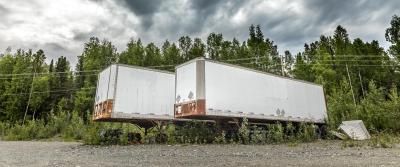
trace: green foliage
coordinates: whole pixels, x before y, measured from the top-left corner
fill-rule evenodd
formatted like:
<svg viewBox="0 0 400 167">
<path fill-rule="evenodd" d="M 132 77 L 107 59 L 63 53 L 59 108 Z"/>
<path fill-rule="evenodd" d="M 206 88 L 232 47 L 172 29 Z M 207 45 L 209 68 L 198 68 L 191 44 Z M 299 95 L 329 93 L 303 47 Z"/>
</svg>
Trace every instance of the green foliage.
<svg viewBox="0 0 400 167">
<path fill-rule="evenodd" d="M 395 146 L 396 144 L 400 142 L 398 135 L 398 134 L 389 133 L 383 132 L 379 132 L 381 133 L 376 133 L 372 135 L 370 140 L 367 140 L 359 141 L 347 139 L 342 141 L 342 146 L 343 148 L 350 147 L 363 147 L 368 146 L 374 148 L 391 148 Z"/>
<path fill-rule="evenodd" d="M 352 95 L 349 84 L 346 80 L 342 80 L 341 84 L 339 88 L 333 90 L 331 95 L 329 96 L 328 97 L 328 121 L 330 126 L 334 127 L 338 127 L 344 119 L 345 120 L 356 119 L 355 114 L 357 110 L 357 106 L 353 103 Z"/>
<path fill-rule="evenodd" d="M 281 125 L 278 121 L 276 124 L 268 124 L 267 126 L 267 130 L 266 139 L 267 143 L 280 143 L 284 141 L 284 130 L 282 124 Z"/>
<path fill-rule="evenodd" d="M 250 142 L 249 139 L 250 130 L 249 129 L 248 119 L 247 118 L 243 118 L 242 122 L 238 131 L 239 139 L 240 137 L 240 142 L 243 144 L 248 144 Z"/>
<path fill-rule="evenodd" d="M 386 133 L 379 133 L 370 137 L 372 138 L 368 144 L 369 146 L 379 148 L 389 148 L 393 147 L 396 142 L 398 142 L 399 141 L 395 141 L 395 137 Z"/>
<path fill-rule="evenodd" d="M 100 145 L 101 143 L 101 139 L 100 134 L 101 124 L 95 124 L 92 126 L 90 126 L 86 128 L 86 134 L 83 138 L 83 142 L 86 144 L 91 145 Z"/>
<path fill-rule="evenodd" d="M 250 136 L 250 143 L 253 144 L 264 144 L 266 141 L 266 134 L 265 130 L 262 129 L 262 128 L 255 126 L 252 127 L 253 131 L 252 134 Z"/>
<path fill-rule="evenodd" d="M 130 124 L 114 123 L 92 123 L 85 127 L 85 134 L 83 137 L 83 141 L 85 144 L 92 145 L 109 145 L 116 144 L 125 145 L 127 144 L 140 142 L 142 141 L 136 141 L 140 139 L 135 139 L 130 136 L 132 134 L 141 132 L 140 131 L 140 129 L 138 129 Z"/>
<path fill-rule="evenodd" d="M 397 89 L 394 84 L 387 95 L 382 88 L 377 88 L 376 83 L 371 81 L 368 87 L 368 91 L 363 99 L 361 99 L 359 104 L 354 104 L 352 101 L 352 96 L 347 82 L 342 82 L 342 89 L 334 90 L 331 96 L 328 97 L 328 106 L 329 124 L 333 129 L 339 126 L 342 121 L 348 120 L 359 119 L 363 121 L 369 131 L 373 133 L 387 130 L 390 131 L 396 131 L 400 130 L 400 123 L 397 122 L 400 117 L 400 102 Z"/>
<path fill-rule="evenodd" d="M 296 138 L 296 128 L 293 124 L 292 122 L 288 122 L 286 125 L 285 130 L 285 140 L 290 141 L 294 141 Z"/>
<path fill-rule="evenodd" d="M 315 125 L 311 124 L 307 124 L 302 122 L 303 123 L 300 123 L 299 131 L 297 136 L 298 140 L 299 140 L 303 142 L 307 142 L 314 141 L 317 137 L 316 133 L 316 129 Z"/>
<path fill-rule="evenodd" d="M 178 126 L 175 128 L 174 135 L 175 141 L 179 143 L 195 143 L 199 144 L 208 143 L 212 143 L 214 140 L 216 136 L 216 128 L 214 125 L 203 122 L 193 121 L 191 121 L 186 123 L 182 126 Z"/>
<path fill-rule="evenodd" d="M 121 53 L 120 57 L 119 58 L 119 63 L 124 64 L 140 66 L 144 66 L 144 56 L 145 51 L 140 39 L 139 39 L 136 41 L 132 39 L 128 42 L 127 47 L 127 49 Z"/>
<path fill-rule="evenodd" d="M 221 135 L 216 136 L 214 140 L 214 143 L 219 144 L 226 144 L 227 142 L 226 138 L 226 134 L 225 131 L 223 131 L 219 134 Z"/>
</svg>

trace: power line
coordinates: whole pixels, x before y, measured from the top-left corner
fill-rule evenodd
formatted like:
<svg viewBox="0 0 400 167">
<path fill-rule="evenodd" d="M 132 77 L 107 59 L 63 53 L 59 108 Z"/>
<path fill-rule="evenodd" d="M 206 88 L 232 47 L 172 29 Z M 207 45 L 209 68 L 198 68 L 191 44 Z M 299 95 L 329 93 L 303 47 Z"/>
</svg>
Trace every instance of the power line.
<svg viewBox="0 0 400 167">
<path fill-rule="evenodd" d="M 363 66 L 367 67 L 372 66 L 370 67 L 375 66 L 391 66 L 395 67 L 400 66 L 400 64 L 391 64 L 393 65 L 385 64 L 348 64 L 348 66 Z M 293 65 L 311 66 L 320 65 L 324 65 L 341 66 L 346 66 L 346 64 L 341 64 L 325 63 L 315 63 L 309 64 L 311 63 L 297 64 L 299 63 Z M 267 64 L 267 66 L 282 66 L 282 64 Z M 254 64 L 256 63 L 254 62 L 251 62 L 247 63 L 239 63 L 239 65 Z M 264 61 L 262 62 L 257 62 L 260 63 L 269 63 L 271 62 Z M 283 66 L 285 65 L 284 63 Z"/>
<path fill-rule="evenodd" d="M 43 75 L 60 74 L 66 74 L 71 73 L 75 76 L 80 76 L 76 73 L 97 73 L 94 75 L 96 75 L 102 70 L 86 70 L 84 71 L 74 71 L 58 72 L 51 72 L 35 73 L 35 75 Z M 16 74 L 0 74 L 0 76 L 15 76 L 26 75 L 30 76 L 34 74 L 32 73 L 20 73 Z M 176 65 L 159 65 L 155 66 L 144 66 L 142 67 L 151 68 L 156 68 L 169 67 L 173 67 Z"/>
<path fill-rule="evenodd" d="M 400 66 L 400 65 L 390 65 L 386 64 L 378 65 L 360 64 L 348 64 L 348 66 L 359 67 L 377 67 L 381 66 L 386 67 L 396 67 Z M 314 66 L 317 65 L 324 65 L 339 66 L 346 66 L 346 64 L 326 64 L 316 63 L 314 64 L 295 64 L 297 65 L 301 65 L 305 66 L 310 65 Z"/>
<path fill-rule="evenodd" d="M 72 89 L 59 90 L 51 91 L 33 91 L 32 94 L 38 94 L 53 93 L 67 92 L 72 91 L 87 90 L 95 89 L 97 87 L 88 87 L 88 88 Z M 3 95 L 10 96 L 14 96 L 29 95 L 29 93 L 10 93 L 8 94 L 1 94 Z"/>
<path fill-rule="evenodd" d="M 227 62 L 234 61 L 249 60 L 256 59 L 267 58 L 267 56 L 262 56 L 260 57 L 254 57 L 244 58 L 232 59 L 218 60 L 221 61 L 229 61 Z"/>
<path fill-rule="evenodd" d="M 338 60 L 316 60 L 316 62 L 322 62 L 320 61 L 325 62 L 323 61 L 328 62 L 376 62 L 391 61 L 389 60 L 367 60 L 363 59 L 359 60 L 348 60 L 340 59 Z"/>
<path fill-rule="evenodd" d="M 177 65 L 160 65 L 156 66 L 143 66 L 149 68 L 154 68 L 167 67 L 174 67 Z"/>
<path fill-rule="evenodd" d="M 97 72 L 100 70 L 89 70 L 87 71 L 76 71 L 60 72 L 53 72 L 39 73 L 35 73 L 35 75 L 46 75 L 55 74 L 76 73 L 84 73 Z M 14 76 L 18 75 L 16 76 L 23 75 L 33 75 L 33 73 L 18 73 L 16 74 L 0 74 L 0 76 Z"/>
<path fill-rule="evenodd" d="M 1 77 L 0 80 L 16 79 L 20 79 L 31 78 L 30 76 L 9 76 L 7 77 Z M 72 75 L 76 77 L 79 76 L 96 76 L 99 74 L 84 74 L 82 75 Z M 68 77 L 70 76 L 66 76 L 55 75 L 50 77 L 54 78 Z M 43 76 L 37 76 L 34 78 L 46 77 L 46 75 L 41 75 Z"/>
</svg>

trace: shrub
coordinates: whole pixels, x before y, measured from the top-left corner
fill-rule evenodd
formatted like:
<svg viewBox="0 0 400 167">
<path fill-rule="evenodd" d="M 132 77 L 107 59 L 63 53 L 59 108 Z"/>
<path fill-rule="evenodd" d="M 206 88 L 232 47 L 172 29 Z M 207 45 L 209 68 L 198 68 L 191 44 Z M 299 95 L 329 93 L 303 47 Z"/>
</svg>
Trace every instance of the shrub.
<svg viewBox="0 0 400 167">
<path fill-rule="evenodd" d="M 307 142 L 314 141 L 317 137 L 315 131 L 316 131 L 315 126 L 314 124 L 307 124 L 303 122 L 299 124 L 300 125 L 297 136 L 298 140 L 305 142 Z"/>
<path fill-rule="evenodd" d="M 266 134 L 265 130 L 260 127 L 258 127 L 254 125 L 252 128 L 252 132 L 250 136 L 250 143 L 253 144 L 264 144 L 266 141 Z"/>
<path fill-rule="evenodd" d="M 395 141 L 394 137 L 386 133 L 379 133 L 375 135 L 372 135 L 370 142 L 368 144 L 369 146 L 379 148 L 390 148 L 394 146 Z"/>
<path fill-rule="evenodd" d="M 226 144 L 227 143 L 226 139 L 226 135 L 225 131 L 223 131 L 218 135 L 216 136 L 213 143 L 220 144 Z"/>
<path fill-rule="evenodd" d="M 214 141 L 216 134 L 216 126 L 208 123 L 195 121 L 189 121 L 191 122 L 187 122 L 182 126 L 177 126 L 174 131 L 174 135 L 175 139 L 178 143 L 197 143 L 195 144 L 211 143 Z"/>
<path fill-rule="evenodd" d="M 277 122 L 276 124 L 268 124 L 267 126 L 268 132 L 267 130 L 266 141 L 268 143 L 280 143 L 284 141 L 284 131 L 283 127 L 281 123 Z"/>
<path fill-rule="evenodd" d="M 296 129 L 292 122 L 288 122 L 286 125 L 285 130 L 285 140 L 290 141 L 294 141 L 296 137 L 295 134 L 296 136 L 295 131 Z"/>
<path fill-rule="evenodd" d="M 9 123 L 4 122 L 0 122 L 0 139 L 2 139 L 5 135 L 6 137 L 7 132 L 9 131 L 10 125 Z"/>
<path fill-rule="evenodd" d="M 49 136 L 45 129 L 44 121 L 40 120 L 38 121 L 32 120 L 28 120 L 25 125 L 22 125 L 16 124 L 9 129 L 6 136 L 3 138 L 6 140 L 26 140 L 39 139 L 48 138 Z"/>
<path fill-rule="evenodd" d="M 167 140 L 168 140 L 167 143 L 170 144 L 176 144 L 177 142 L 175 135 L 176 132 L 175 131 L 176 128 L 175 125 L 171 124 L 168 124 L 166 128 Z"/>
<path fill-rule="evenodd" d="M 99 145 L 101 144 L 100 131 L 100 125 L 98 124 L 93 124 L 92 126 L 88 126 L 85 131 L 85 135 L 83 136 L 83 140 L 84 144 L 93 145 Z"/>
<path fill-rule="evenodd" d="M 79 117 L 78 113 L 76 111 L 72 112 L 71 116 L 66 126 L 67 127 L 61 128 L 62 138 L 65 139 L 81 140 L 85 134 L 85 127 L 83 119 Z M 90 127 L 90 124 L 89 125 Z"/>
<path fill-rule="evenodd" d="M 249 142 L 249 136 L 250 130 L 249 132 L 248 122 L 247 118 L 243 118 L 243 120 L 239 129 L 238 132 L 239 137 L 242 144 L 248 144 Z"/>
</svg>

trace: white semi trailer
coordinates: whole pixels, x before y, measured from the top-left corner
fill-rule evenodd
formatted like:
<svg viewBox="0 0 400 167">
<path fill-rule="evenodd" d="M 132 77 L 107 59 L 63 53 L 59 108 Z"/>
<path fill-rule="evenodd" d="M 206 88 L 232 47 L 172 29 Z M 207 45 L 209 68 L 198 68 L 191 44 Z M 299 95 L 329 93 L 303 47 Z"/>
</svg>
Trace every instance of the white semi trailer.
<svg viewBox="0 0 400 167">
<path fill-rule="evenodd" d="M 327 112 L 323 87 L 313 83 L 283 77 L 239 66 L 198 58 L 180 65 L 176 67 L 175 117 L 180 118 L 222 119 L 231 118 L 241 118 L 245 117 L 254 121 L 287 121 L 317 123 L 323 123 L 327 116 Z"/>
<path fill-rule="evenodd" d="M 140 67 L 116 64 L 110 66 L 99 73 L 94 108 L 93 119 L 99 121 L 114 121 L 133 122 L 131 123 L 153 120 L 175 120 L 173 112 L 174 108 L 174 103 L 175 77 L 174 73 Z"/>
</svg>

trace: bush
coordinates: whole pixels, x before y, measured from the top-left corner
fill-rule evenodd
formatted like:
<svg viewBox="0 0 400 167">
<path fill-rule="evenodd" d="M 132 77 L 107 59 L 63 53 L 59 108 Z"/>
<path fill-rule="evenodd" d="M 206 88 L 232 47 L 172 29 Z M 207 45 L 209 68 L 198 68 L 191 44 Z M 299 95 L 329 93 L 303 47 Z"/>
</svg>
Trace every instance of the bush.
<svg viewBox="0 0 400 167">
<path fill-rule="evenodd" d="M 354 104 L 349 84 L 345 81 L 342 81 L 340 88 L 333 90 L 332 94 L 328 98 L 328 124 L 330 129 L 336 129 L 340 125 L 342 121 L 359 119 L 357 120 L 363 120 L 366 127 L 370 132 L 374 133 L 378 133 L 386 131 L 400 131 L 400 122 L 397 120 L 400 119 L 400 99 L 396 85 L 393 85 L 389 91 L 382 88 L 377 87 L 374 81 L 369 82 L 368 88 L 368 92 L 365 94 L 364 98 L 360 99 L 358 104 Z"/>
<path fill-rule="evenodd" d="M 269 143 L 280 143 L 284 141 L 284 131 L 283 127 L 281 123 L 277 122 L 276 124 L 269 124 L 267 125 L 267 129 L 266 142 Z"/>
<path fill-rule="evenodd" d="M 9 123 L 4 122 L 0 122 L 0 139 L 4 138 L 2 137 L 6 135 L 9 129 L 10 125 Z"/>
<path fill-rule="evenodd" d="M 259 127 L 258 127 L 254 125 L 252 128 L 252 132 L 250 136 L 250 143 L 253 144 L 264 144 L 266 141 L 266 132 L 263 128 Z"/>
<path fill-rule="evenodd" d="M 177 126 L 174 131 L 173 135 L 175 139 L 174 140 L 179 143 L 193 143 L 197 144 L 212 143 L 214 140 L 216 136 L 216 130 L 217 132 L 215 125 L 209 124 L 209 123 L 194 121 L 189 121 L 191 122 L 187 122 L 182 126 Z"/>
<path fill-rule="evenodd" d="M 9 128 L 8 131 L 4 137 L 5 140 L 23 140 L 42 139 L 50 137 L 45 128 L 44 121 L 41 120 L 37 121 L 32 120 L 34 121 L 28 120 L 25 125 L 21 125 L 17 124 Z"/>
<path fill-rule="evenodd" d="M 136 143 L 141 142 L 141 137 L 140 133 L 138 133 L 140 130 L 133 126 L 129 124 L 115 123 L 96 123 L 90 122 L 86 127 L 84 133 L 84 135 L 82 136 L 84 144 L 93 145 L 111 145 L 115 144 L 124 145 L 132 143 Z"/>
<path fill-rule="evenodd" d="M 177 132 L 175 131 L 176 129 L 175 125 L 171 124 L 168 124 L 165 131 L 166 131 L 167 137 L 167 141 L 168 139 L 167 143 L 170 144 L 176 144 L 178 142 L 175 136 L 175 135 Z"/>
<path fill-rule="evenodd" d="M 81 140 L 85 134 L 85 127 L 83 119 L 80 118 L 77 112 L 73 112 L 65 128 L 61 128 L 61 134 L 63 139 L 70 139 L 77 140 Z"/>
<path fill-rule="evenodd" d="M 369 146 L 379 148 L 392 148 L 395 142 L 395 137 L 390 135 L 386 133 L 379 133 L 375 135 L 372 135 L 370 142 L 368 144 Z"/>
<path fill-rule="evenodd" d="M 92 124 L 85 125 L 82 120 L 78 115 L 76 111 L 71 114 L 64 112 L 62 112 L 55 115 L 52 112 L 48 118 L 47 123 L 44 119 L 34 120 L 29 120 L 23 125 L 18 124 L 16 123 L 12 125 L 4 123 L 0 123 L 0 134 L 4 140 L 24 140 L 45 139 L 55 137 L 61 137 L 61 139 L 70 140 L 78 140 L 82 139 L 85 134 L 86 128 L 92 125 Z"/>
<path fill-rule="evenodd" d="M 316 132 L 316 128 L 314 124 L 307 124 L 302 122 L 300 125 L 299 130 L 297 136 L 298 140 L 302 141 L 303 142 L 310 142 L 315 140 L 316 138 L 317 140 L 317 136 L 315 132 Z"/>
<path fill-rule="evenodd" d="M 292 122 L 288 122 L 286 125 L 285 130 L 285 140 L 290 141 L 294 141 L 296 138 L 296 134 L 295 134 L 296 132 L 295 131 L 296 129 Z"/>
<path fill-rule="evenodd" d="M 250 130 L 249 132 L 248 122 L 247 118 L 243 118 L 243 120 L 239 129 L 238 132 L 239 137 L 242 144 L 248 144 L 249 142 L 249 136 Z"/>
<path fill-rule="evenodd" d="M 100 125 L 96 124 L 91 125 L 93 126 L 88 126 L 85 131 L 85 135 L 83 136 L 83 140 L 84 144 L 93 145 L 101 145 L 100 128 L 101 130 Z"/>
<path fill-rule="evenodd" d="M 226 138 L 226 136 L 225 131 L 223 131 L 218 135 L 216 136 L 213 143 L 220 144 L 226 144 L 227 143 Z"/>
</svg>

